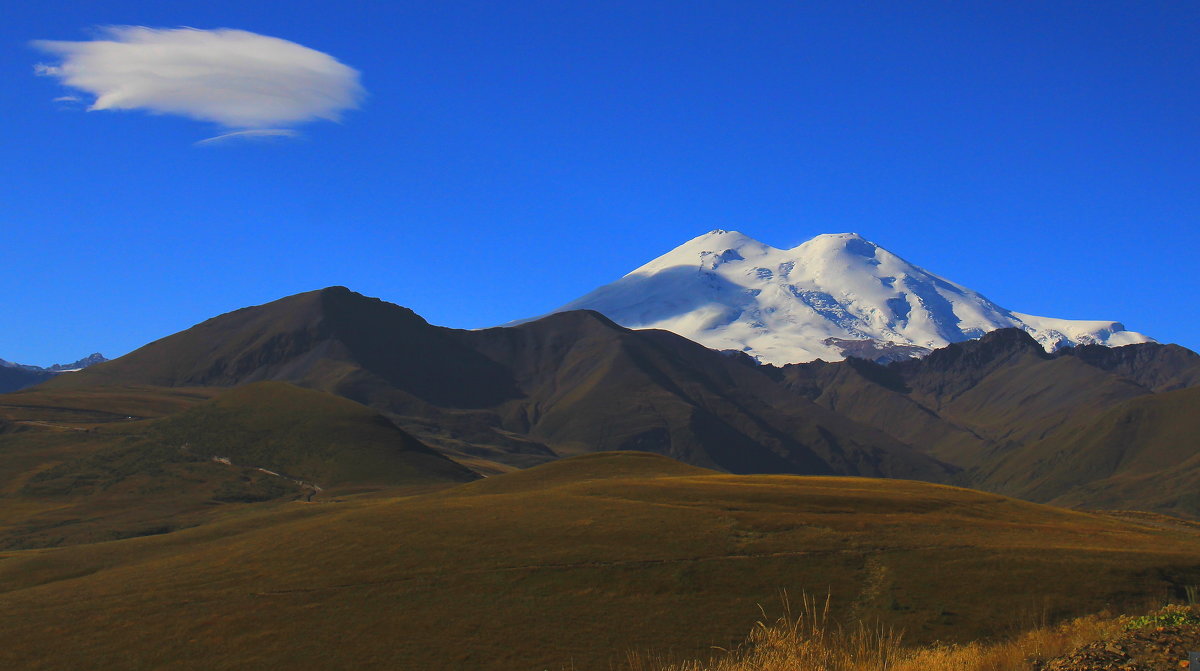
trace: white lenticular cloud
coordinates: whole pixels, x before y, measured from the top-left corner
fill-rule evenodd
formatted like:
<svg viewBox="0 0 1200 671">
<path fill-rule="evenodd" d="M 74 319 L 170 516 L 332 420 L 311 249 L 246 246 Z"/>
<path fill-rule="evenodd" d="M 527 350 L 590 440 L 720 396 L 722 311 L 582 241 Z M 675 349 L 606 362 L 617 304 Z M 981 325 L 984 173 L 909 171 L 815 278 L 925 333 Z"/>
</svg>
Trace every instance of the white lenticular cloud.
<svg viewBox="0 0 1200 671">
<path fill-rule="evenodd" d="M 338 121 L 342 112 L 357 107 L 364 94 L 357 71 L 324 53 L 281 39 L 233 29 L 202 30 L 189 28 L 168 29 L 124 26 L 104 28 L 99 39 L 88 41 L 34 41 L 34 47 L 61 57 L 60 63 L 36 65 L 36 74 L 55 77 L 67 86 L 94 95 L 90 110 L 142 110 L 214 122 L 231 129 L 263 129 L 292 126 L 319 119 Z"/>
</svg>

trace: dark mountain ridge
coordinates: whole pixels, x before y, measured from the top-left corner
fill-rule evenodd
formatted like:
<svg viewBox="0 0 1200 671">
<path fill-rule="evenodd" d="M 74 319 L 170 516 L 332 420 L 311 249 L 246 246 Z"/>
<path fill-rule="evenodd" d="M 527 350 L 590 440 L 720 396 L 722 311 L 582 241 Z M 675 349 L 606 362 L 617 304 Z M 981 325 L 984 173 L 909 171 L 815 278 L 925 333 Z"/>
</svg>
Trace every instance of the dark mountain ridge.
<svg viewBox="0 0 1200 671">
<path fill-rule="evenodd" d="M 1196 449 L 1180 426 L 1200 411 L 1200 397 L 1180 392 L 1200 381 L 1200 355 L 1176 345 L 1138 344 L 1114 348 L 1089 345 L 1046 353 L 1029 335 L 1018 329 L 1004 329 L 934 351 L 926 358 L 882 365 L 862 360 L 825 364 L 802 364 L 781 368 L 784 383 L 820 404 L 870 426 L 874 426 L 963 470 L 951 479 L 955 483 L 1048 502 L 1087 506 L 1138 507 L 1195 515 L 1200 509 L 1186 484 L 1200 479 L 1193 457 Z M 1121 496 L 1108 495 L 1102 483 L 1119 483 Z"/>
<path fill-rule="evenodd" d="M 94 353 L 75 362 L 67 364 L 55 364 L 45 368 L 31 365 L 14 363 L 0 359 L 0 393 L 8 393 L 33 386 L 53 377 L 60 373 L 76 371 L 108 360 L 99 353 Z"/>
<path fill-rule="evenodd" d="M 581 452 L 635 449 L 657 452 L 696 464 L 736 472 L 795 472 L 941 479 L 953 470 L 877 430 L 856 424 L 777 386 L 766 368 L 750 367 L 668 332 L 628 330 L 591 311 L 565 313 L 511 328 L 463 331 L 430 325 L 410 310 L 334 287 L 228 313 L 148 345 L 120 359 L 47 384 L 63 388 L 122 385 L 191 386 L 233 386 L 264 380 L 284 381 L 345 396 L 382 411 L 420 439 L 468 462 L 480 458 L 521 467 Z"/>
<path fill-rule="evenodd" d="M 1161 345 L 1152 343 L 1145 343 L 1113 348 L 1097 345 L 1085 345 L 1056 351 L 1056 356 L 1073 356 L 1088 364 L 1130 379 L 1155 392 L 1167 391 L 1200 385 L 1200 354 L 1174 344 Z"/>
<path fill-rule="evenodd" d="M 738 473 L 777 472 L 912 478 L 1017 492 L 1044 502 L 1088 484 L 1022 470 L 1021 464 L 1038 462 L 1049 444 L 1085 452 L 1109 438 L 1093 432 L 1087 440 L 1067 440 L 1123 404 L 1191 386 L 1200 380 L 1200 356 L 1175 345 L 1085 346 L 1048 353 L 1022 329 L 1004 329 L 933 351 L 926 357 L 882 365 L 861 358 L 774 367 L 709 349 L 666 331 L 625 329 L 595 311 L 564 312 L 511 327 L 466 331 L 431 325 L 411 311 L 337 286 L 229 313 L 150 344 L 122 358 L 46 383 L 48 389 L 133 385 L 230 387 L 263 380 L 282 381 L 343 396 L 374 408 L 425 443 L 480 472 L 494 472 L 588 452 L 632 450 L 655 452 L 699 466 Z M 1151 494 L 1156 476 L 1146 474 L 1127 490 L 1131 508 Z M 1164 435 L 1148 431 L 1127 449 L 1161 451 Z M 1188 505 L 1164 504 L 1161 490 L 1153 497 L 1158 508 L 1192 512 Z M 1119 468 L 1085 470 L 1105 479 L 1120 475 Z M 1168 411 L 1182 413 L 1190 397 Z M 1062 484 L 1032 486 L 1033 480 Z"/>
</svg>

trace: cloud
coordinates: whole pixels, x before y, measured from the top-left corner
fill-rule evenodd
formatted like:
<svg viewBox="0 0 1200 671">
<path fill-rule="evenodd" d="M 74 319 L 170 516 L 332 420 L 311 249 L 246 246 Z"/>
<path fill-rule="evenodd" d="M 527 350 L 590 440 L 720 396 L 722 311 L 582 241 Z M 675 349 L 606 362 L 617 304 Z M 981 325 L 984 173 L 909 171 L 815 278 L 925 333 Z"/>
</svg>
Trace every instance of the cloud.
<svg viewBox="0 0 1200 671">
<path fill-rule="evenodd" d="M 198 146 L 236 142 L 264 140 L 287 138 L 296 138 L 301 135 L 296 131 L 289 129 L 251 129 L 247 130 L 233 131 L 193 143 Z"/>
<path fill-rule="evenodd" d="M 189 28 L 169 29 L 122 26 L 103 28 L 99 39 L 88 41 L 33 41 L 34 47 L 60 57 L 60 63 L 35 65 L 36 74 L 58 78 L 65 85 L 95 97 L 89 110 L 140 110 L 214 122 L 231 129 L 266 130 L 268 135 L 281 136 L 280 128 L 322 119 L 337 121 L 345 110 L 357 108 L 364 95 L 358 72 L 324 53 L 281 39 L 233 29 L 202 30 Z"/>
</svg>

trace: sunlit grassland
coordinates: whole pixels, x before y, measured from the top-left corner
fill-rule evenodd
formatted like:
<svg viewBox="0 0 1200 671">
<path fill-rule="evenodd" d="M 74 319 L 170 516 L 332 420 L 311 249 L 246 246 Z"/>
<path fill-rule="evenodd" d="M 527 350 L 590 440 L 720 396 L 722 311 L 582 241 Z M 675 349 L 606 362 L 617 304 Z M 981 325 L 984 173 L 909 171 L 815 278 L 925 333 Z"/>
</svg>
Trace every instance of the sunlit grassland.
<svg viewBox="0 0 1200 671">
<path fill-rule="evenodd" d="M 1090 612 L 1200 582 L 1200 537 L 1191 533 L 1043 506 L 964 489 L 905 481 L 823 477 L 720 475 L 647 454 L 613 453 L 582 457 L 426 494 L 355 496 L 309 504 L 289 502 L 163 535 L 73 547 L 5 553 L 0 567 L 0 661 L 28 668 L 243 668 L 322 664 L 336 668 L 443 669 L 606 669 L 624 664 L 630 649 L 688 659 L 739 643 L 757 617 L 756 604 L 776 604 L 780 592 L 834 595 L 832 621 L 873 621 L 904 632 L 907 642 L 958 641 L 1013 634 L 1037 612 L 1051 619 Z"/>
</svg>

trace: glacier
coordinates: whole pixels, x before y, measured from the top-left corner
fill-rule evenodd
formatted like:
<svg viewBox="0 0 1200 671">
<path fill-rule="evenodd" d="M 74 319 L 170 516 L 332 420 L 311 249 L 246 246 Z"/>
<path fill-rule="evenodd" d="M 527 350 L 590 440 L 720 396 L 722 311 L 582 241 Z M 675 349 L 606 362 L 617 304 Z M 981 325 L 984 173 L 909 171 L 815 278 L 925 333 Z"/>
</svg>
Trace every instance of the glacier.
<svg viewBox="0 0 1200 671">
<path fill-rule="evenodd" d="M 735 231 L 715 230 L 698 237 L 552 312 L 583 309 L 598 311 L 624 327 L 666 329 L 714 349 L 742 351 L 763 363 L 779 365 L 817 360 L 835 361 L 867 351 L 880 354 L 876 359 L 917 357 L 935 348 L 981 336 L 986 332 L 1011 326 L 1026 330 L 1048 351 L 1081 344 L 1122 345 L 1154 341 L 1146 335 L 1126 330 L 1120 322 L 1069 320 L 1035 316 L 1006 310 L 977 292 L 920 268 L 855 233 L 823 234 L 790 249 L 778 249 Z"/>
</svg>

